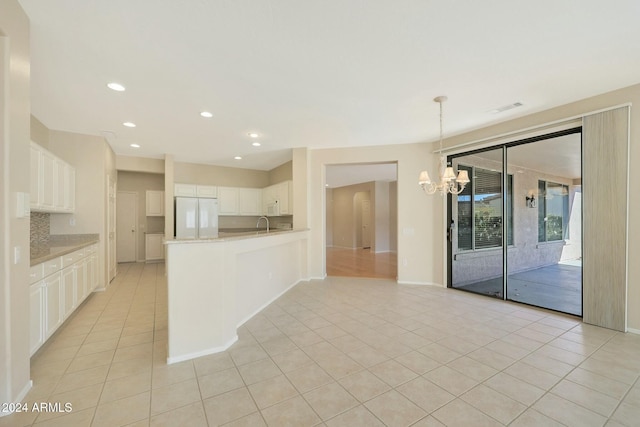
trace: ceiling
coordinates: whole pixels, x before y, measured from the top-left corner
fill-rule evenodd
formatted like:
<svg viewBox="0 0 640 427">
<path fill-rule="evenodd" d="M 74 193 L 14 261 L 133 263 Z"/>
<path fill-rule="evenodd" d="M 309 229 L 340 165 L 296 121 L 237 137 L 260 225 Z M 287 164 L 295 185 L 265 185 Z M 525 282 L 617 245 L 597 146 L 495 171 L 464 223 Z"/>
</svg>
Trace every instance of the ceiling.
<svg viewBox="0 0 640 427">
<path fill-rule="evenodd" d="M 438 138 L 438 105 L 431 101 L 437 95 L 448 95 L 443 123 L 446 137 L 640 82 L 640 24 L 640 2 L 633 0 L 606 2 L 600 0 L 476 1 L 418 0 L 328 0 L 322 1 L 278 0 L 251 1 L 213 0 L 166 1 L 150 0 L 57 1 L 19 0 L 31 20 L 31 102 L 33 115 L 51 129 L 105 136 L 117 154 L 159 158 L 172 153 L 176 160 L 264 170 L 268 170 L 290 159 L 293 147 L 328 148 L 427 142 Z M 496 115 L 491 110 L 520 101 L 522 106 Z M 116 81 L 127 87 L 125 92 L 113 92 L 105 85 Z M 257 132 L 261 147 L 252 147 L 250 133 Z M 200 111 L 213 112 L 213 118 L 201 118 Z M 138 125 L 133 129 L 121 125 L 128 120 Z"/>
</svg>

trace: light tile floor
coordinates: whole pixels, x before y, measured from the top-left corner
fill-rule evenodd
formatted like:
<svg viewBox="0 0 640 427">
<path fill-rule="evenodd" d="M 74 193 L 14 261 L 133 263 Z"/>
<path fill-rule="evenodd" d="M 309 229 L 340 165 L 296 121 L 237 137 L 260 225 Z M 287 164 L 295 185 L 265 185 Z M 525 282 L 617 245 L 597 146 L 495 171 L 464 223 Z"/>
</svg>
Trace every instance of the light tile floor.
<svg viewBox="0 0 640 427">
<path fill-rule="evenodd" d="M 640 426 L 640 337 L 582 324 L 578 319 L 450 289 L 399 285 L 383 279 L 336 278 L 299 284 L 239 329 L 240 339 L 229 351 L 167 366 L 166 362 L 167 294 L 163 264 L 119 265 L 120 273 L 106 292 L 93 294 L 31 360 L 34 385 L 25 402 L 71 402 L 72 413 L 25 412 L 0 418 L 0 426 L 284 426 L 561 426 Z"/>
</svg>

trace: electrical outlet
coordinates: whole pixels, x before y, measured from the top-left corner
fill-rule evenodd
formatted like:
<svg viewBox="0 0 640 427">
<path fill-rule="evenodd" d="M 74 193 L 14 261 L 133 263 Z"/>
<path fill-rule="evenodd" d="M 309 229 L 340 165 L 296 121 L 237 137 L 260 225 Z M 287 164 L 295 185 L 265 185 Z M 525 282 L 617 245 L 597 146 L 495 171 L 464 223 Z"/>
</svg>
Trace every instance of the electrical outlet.
<svg viewBox="0 0 640 427">
<path fill-rule="evenodd" d="M 69 220 L 69 225 L 71 226 L 75 226 L 76 224 L 76 220 L 74 216 L 72 216 Z"/>
</svg>

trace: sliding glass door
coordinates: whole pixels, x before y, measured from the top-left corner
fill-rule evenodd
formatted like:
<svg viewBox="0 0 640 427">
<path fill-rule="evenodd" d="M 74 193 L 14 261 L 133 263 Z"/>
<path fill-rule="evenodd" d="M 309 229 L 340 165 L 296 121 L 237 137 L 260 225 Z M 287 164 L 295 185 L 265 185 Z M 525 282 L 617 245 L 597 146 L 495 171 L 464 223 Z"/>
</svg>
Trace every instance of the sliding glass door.
<svg viewBox="0 0 640 427">
<path fill-rule="evenodd" d="M 581 136 L 579 128 L 570 131 L 524 141 L 519 141 L 486 150 L 479 150 L 449 157 L 454 169 L 467 170 L 471 181 L 462 193 L 449 199 L 449 287 L 515 301 L 582 316 L 582 261 Z"/>
<path fill-rule="evenodd" d="M 477 152 L 453 159 L 454 170 L 467 170 L 470 181 L 462 193 L 453 197 L 452 214 L 450 218 L 450 238 L 453 251 L 451 261 L 451 287 L 500 298 L 504 297 L 503 276 L 503 206 L 504 202 L 503 181 L 503 150 L 501 149 Z"/>
<path fill-rule="evenodd" d="M 519 195 L 513 215 L 516 233 L 514 245 L 507 250 L 507 299 L 580 316 L 582 315 L 582 236 L 581 133 L 574 133 L 548 139 L 507 147 L 507 169 L 513 172 L 516 180 L 515 193 Z"/>
</svg>

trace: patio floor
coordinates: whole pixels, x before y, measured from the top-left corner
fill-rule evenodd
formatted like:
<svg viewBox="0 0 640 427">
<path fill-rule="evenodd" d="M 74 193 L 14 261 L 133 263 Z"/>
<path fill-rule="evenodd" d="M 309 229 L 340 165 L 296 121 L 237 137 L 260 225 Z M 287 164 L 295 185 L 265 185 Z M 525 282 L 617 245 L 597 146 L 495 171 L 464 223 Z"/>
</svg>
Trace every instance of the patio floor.
<svg viewBox="0 0 640 427">
<path fill-rule="evenodd" d="M 565 264 L 558 264 L 509 275 L 507 283 L 507 299 L 578 316 L 582 316 L 582 270 L 581 266 Z M 460 286 L 452 286 L 456 289 L 502 298 L 502 278 L 495 278 Z"/>
</svg>

